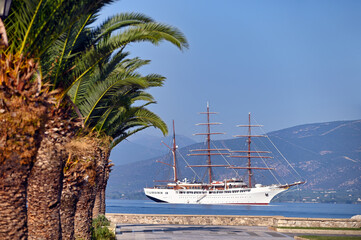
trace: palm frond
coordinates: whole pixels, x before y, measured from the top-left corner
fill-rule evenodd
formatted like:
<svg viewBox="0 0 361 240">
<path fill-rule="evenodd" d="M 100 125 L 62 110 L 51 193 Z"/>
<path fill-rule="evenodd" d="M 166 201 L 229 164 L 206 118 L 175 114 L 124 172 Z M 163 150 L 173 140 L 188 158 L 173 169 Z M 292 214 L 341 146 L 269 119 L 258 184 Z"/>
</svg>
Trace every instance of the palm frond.
<svg viewBox="0 0 361 240">
<path fill-rule="evenodd" d="M 129 110 L 124 114 L 124 111 L 116 112 L 111 118 L 110 117 L 105 125 L 109 125 L 103 129 L 107 129 L 106 133 L 114 139 L 116 139 L 120 135 L 130 129 L 135 128 L 141 126 L 151 126 L 161 130 L 164 135 L 168 134 L 168 129 L 166 125 L 161 118 L 154 113 L 150 111 L 144 107 L 134 107 Z"/>
<path fill-rule="evenodd" d="M 128 26 L 136 25 L 142 23 L 152 22 L 155 21 L 151 18 L 143 14 L 139 13 L 120 13 L 108 18 L 93 31 L 94 36 L 96 35 L 94 42 L 95 43 L 99 40 L 103 38 L 104 39 L 108 39 L 113 32 Z"/>
<path fill-rule="evenodd" d="M 144 79 L 137 78 L 128 77 L 123 79 L 111 78 L 107 81 L 99 82 L 95 83 L 92 87 L 89 88 L 88 97 L 85 101 L 79 103 L 79 108 L 82 112 L 85 117 L 86 115 L 85 121 L 85 125 L 89 120 L 91 118 L 98 118 L 99 116 L 96 110 L 106 107 L 109 99 L 120 92 L 129 92 L 129 89 L 134 88 L 145 88 L 148 86 L 146 81 L 142 80 Z"/>
<path fill-rule="evenodd" d="M 69 1 L 61 0 L 57 1 L 47 0 L 14 0 L 12 4 L 11 13 L 5 23 L 8 30 L 8 33 L 10 45 L 8 51 L 13 53 L 17 52 L 31 57 L 40 58 L 54 42 L 76 22 L 78 21 L 81 16 L 88 14 L 95 14 L 106 4 L 113 2 L 112 0 L 87 0 Z"/>
<path fill-rule="evenodd" d="M 130 136 L 136 133 L 146 129 L 151 126 L 144 126 L 140 127 L 136 129 L 129 131 L 125 132 L 112 141 L 110 145 L 110 150 L 111 150 L 121 142 Z"/>
</svg>

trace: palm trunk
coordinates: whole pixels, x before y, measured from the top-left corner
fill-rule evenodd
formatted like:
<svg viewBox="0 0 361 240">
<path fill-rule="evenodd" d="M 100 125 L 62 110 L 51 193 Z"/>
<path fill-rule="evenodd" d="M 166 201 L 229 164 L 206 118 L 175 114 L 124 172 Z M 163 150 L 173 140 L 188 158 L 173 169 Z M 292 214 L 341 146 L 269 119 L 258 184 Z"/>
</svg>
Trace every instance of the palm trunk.
<svg viewBox="0 0 361 240">
<path fill-rule="evenodd" d="M 98 142 L 93 142 L 93 149 L 96 150 L 91 153 L 93 155 L 84 156 L 85 159 L 89 159 L 93 160 L 93 165 L 89 163 L 88 169 L 86 172 L 88 177 L 84 182 L 77 205 L 76 210 L 74 225 L 75 233 L 75 238 L 78 239 L 91 240 L 91 230 L 93 214 L 93 210 L 97 191 L 99 188 L 99 184 L 104 177 L 104 152 L 100 147 Z"/>
<path fill-rule="evenodd" d="M 90 240 L 91 238 L 92 215 L 92 210 L 94 206 L 95 196 L 95 186 L 88 182 L 83 185 L 80 195 L 79 199 L 76 205 L 76 210 L 74 220 L 74 231 L 75 239 L 79 239 Z"/>
<path fill-rule="evenodd" d="M 0 159 L 0 239 L 4 240 L 9 239 L 27 239 L 27 233 L 26 195 L 27 180 L 39 147 L 41 139 L 41 134 L 46 118 L 46 109 L 42 103 L 28 101 L 22 96 L 13 93 L 9 95 L 9 91 L 1 86 L 0 91 Z"/>
<path fill-rule="evenodd" d="M 100 157 L 97 141 L 89 137 L 82 137 L 84 138 L 75 139 L 67 145 L 67 150 L 69 153 L 69 158 L 66 164 L 63 185 L 63 189 L 61 203 L 61 217 L 62 237 L 67 240 L 80 239 L 91 239 L 92 208 L 94 207 L 96 182 L 96 172 L 98 167 L 95 161 Z"/>
<path fill-rule="evenodd" d="M 0 239 L 4 240 L 21 239 L 27 239 L 27 227 L 26 204 L 26 179 L 29 173 L 30 167 L 29 165 L 21 165 L 15 153 L 12 158 L 10 157 L 1 163 L 0 170 L 1 177 L 0 180 Z"/>
<path fill-rule="evenodd" d="M 74 182 L 70 182 L 70 177 L 65 176 L 63 182 L 63 188 L 61 198 L 60 218 L 61 220 L 62 240 L 73 240 L 74 238 L 74 217 L 75 215 L 77 202 L 79 197 L 80 189 L 79 183 L 75 180 L 72 181 Z"/>
<path fill-rule="evenodd" d="M 95 195 L 94 204 L 94 206 L 92 210 L 92 218 L 97 218 L 100 213 L 102 201 L 103 196 L 101 194 L 104 183 L 104 167 L 102 167 L 101 172 L 97 174 L 97 184 L 94 195 Z"/>
<path fill-rule="evenodd" d="M 28 194 L 28 223 L 29 239 L 61 239 L 60 216 L 60 195 L 62 187 L 62 163 L 63 157 L 61 151 L 58 146 L 52 143 L 50 136 L 43 139 L 36 161 L 29 177 Z"/>
<path fill-rule="evenodd" d="M 98 189 L 95 195 L 96 195 L 95 198 L 92 216 L 93 219 L 98 217 L 101 213 L 100 214 L 102 202 L 102 192 L 101 190 L 103 189 Z"/>
<path fill-rule="evenodd" d="M 60 208 L 60 203 L 63 179 L 63 169 L 67 156 L 66 151 L 64 146 L 74 134 L 76 128 L 73 123 L 67 120 L 69 117 L 65 114 L 61 114 L 60 108 L 57 112 L 52 114 L 51 119 L 46 126 L 45 136 L 42 140 L 34 166 L 31 171 L 28 182 L 28 207 L 27 211 L 28 215 L 28 223 L 29 239 L 61 239 Z"/>
<path fill-rule="evenodd" d="M 26 239 L 28 233 L 27 229 L 26 196 L 27 180 L 35 159 L 42 137 L 43 128 L 47 119 L 47 109 L 50 105 L 48 99 L 47 91 L 41 92 L 41 78 L 36 81 L 32 81 L 34 72 L 36 71 L 37 65 L 33 59 L 27 59 L 20 55 L 12 55 L 1 52 L 0 59 L 1 63 L 0 68 L 0 153 L 0 239 Z"/>
<path fill-rule="evenodd" d="M 101 198 L 100 210 L 99 214 L 101 215 L 105 215 L 106 211 L 106 204 L 105 202 L 106 198 L 105 194 L 106 196 L 105 192 L 106 194 L 106 188 L 107 180 L 106 180 L 104 188 L 102 188 L 100 192 Z"/>
<path fill-rule="evenodd" d="M 109 159 L 106 167 L 105 170 L 105 175 L 103 187 L 101 190 L 102 201 L 100 207 L 100 214 L 105 215 L 106 211 L 106 206 L 105 199 L 107 183 L 108 182 L 111 170 L 111 168 L 113 165 Z"/>
<path fill-rule="evenodd" d="M 108 148 L 103 148 L 101 152 L 101 158 L 99 170 L 97 173 L 97 184 L 95 200 L 93 211 L 93 218 L 97 218 L 100 214 L 104 215 L 106 213 L 101 211 L 105 208 L 105 198 L 106 178 L 106 171 L 109 159 L 109 155 L 110 151 Z"/>
</svg>

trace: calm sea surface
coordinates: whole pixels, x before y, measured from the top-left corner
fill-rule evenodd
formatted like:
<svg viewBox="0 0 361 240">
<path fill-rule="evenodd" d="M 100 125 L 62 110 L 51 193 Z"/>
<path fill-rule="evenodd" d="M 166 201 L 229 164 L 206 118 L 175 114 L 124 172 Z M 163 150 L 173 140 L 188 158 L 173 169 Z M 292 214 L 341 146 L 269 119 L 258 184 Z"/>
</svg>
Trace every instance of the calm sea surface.
<svg viewBox="0 0 361 240">
<path fill-rule="evenodd" d="M 106 213 L 123 213 L 146 214 L 174 214 L 197 215 L 253 215 L 274 216 L 297 217 L 320 218 L 349 218 L 355 215 L 361 215 L 361 204 L 333 204 L 311 203 L 272 203 L 267 206 L 237 205 L 212 205 L 190 204 L 178 204 L 156 203 L 152 201 L 142 200 L 115 200 L 111 199 L 106 201 Z"/>
</svg>

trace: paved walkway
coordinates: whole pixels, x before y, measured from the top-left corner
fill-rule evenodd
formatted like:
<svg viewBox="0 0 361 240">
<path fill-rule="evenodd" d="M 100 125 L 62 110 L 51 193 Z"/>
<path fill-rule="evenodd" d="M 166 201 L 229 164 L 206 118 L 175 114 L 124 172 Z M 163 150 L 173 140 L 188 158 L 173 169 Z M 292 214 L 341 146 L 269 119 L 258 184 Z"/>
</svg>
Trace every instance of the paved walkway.
<svg viewBox="0 0 361 240">
<path fill-rule="evenodd" d="M 286 235 L 282 233 L 274 232 L 265 227 L 241 226 L 214 226 L 176 225 L 166 225 L 122 224 L 117 224 L 116 233 L 116 239 L 139 240 L 147 239 L 191 240 L 205 239 L 210 240 L 232 240 L 230 239 L 255 240 L 265 239 L 274 240 L 282 240 L 293 239 L 293 237 Z"/>
</svg>

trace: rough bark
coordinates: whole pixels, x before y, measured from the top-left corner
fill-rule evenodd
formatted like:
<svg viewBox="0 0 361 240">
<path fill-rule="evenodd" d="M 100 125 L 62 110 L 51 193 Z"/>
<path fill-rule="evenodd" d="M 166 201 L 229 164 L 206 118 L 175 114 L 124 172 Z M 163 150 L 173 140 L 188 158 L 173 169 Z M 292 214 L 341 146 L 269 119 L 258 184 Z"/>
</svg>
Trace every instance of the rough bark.
<svg viewBox="0 0 361 240">
<path fill-rule="evenodd" d="M 83 185 L 78 202 L 77 202 L 75 218 L 74 222 L 75 238 L 78 239 L 91 240 L 91 231 L 93 212 L 94 205 L 97 191 L 99 186 L 98 184 L 103 178 L 104 166 L 104 162 L 103 152 L 99 145 L 101 143 L 94 141 L 93 144 L 94 151 L 89 156 L 84 156 L 82 157 L 89 160 L 86 173 L 85 182 L 84 180 Z"/>
<path fill-rule="evenodd" d="M 105 195 L 106 191 L 107 179 L 104 187 L 105 188 L 102 188 L 100 192 L 101 198 L 102 201 L 100 205 L 100 209 L 99 214 L 101 215 L 105 215 L 106 211 L 106 201 L 105 203 L 106 198 Z"/>
<path fill-rule="evenodd" d="M 63 187 L 61 195 L 60 218 L 61 222 L 62 240 L 74 240 L 74 218 L 76 210 L 77 201 L 78 201 L 82 183 L 82 177 L 81 179 L 82 172 L 81 168 L 78 164 L 77 166 L 73 166 L 74 169 L 65 171 L 63 182 Z"/>
<path fill-rule="evenodd" d="M 62 239 L 66 240 L 70 240 L 74 239 L 74 219 L 76 207 L 77 198 L 77 192 L 72 191 L 71 192 L 69 188 L 65 188 L 62 192 L 61 201 L 61 221 Z"/>
<path fill-rule="evenodd" d="M 105 201 L 106 189 L 110 174 L 111 170 L 111 168 L 113 165 L 109 159 L 107 165 L 105 169 L 105 175 L 103 187 L 101 190 L 102 201 L 100 207 L 100 213 L 98 214 L 105 215 L 106 211 L 106 205 Z"/>
<path fill-rule="evenodd" d="M 97 161 L 100 157 L 98 143 L 97 139 L 89 137 L 78 138 L 71 141 L 66 148 L 69 153 L 69 157 L 66 164 L 63 185 L 63 189 L 61 203 L 61 219 L 62 235 L 63 239 L 91 239 L 92 210 L 94 206 L 96 182 L 96 174 L 98 166 Z"/>
<path fill-rule="evenodd" d="M 67 114 L 58 109 L 52 113 L 48 122 L 45 127 L 45 136 L 41 143 L 36 160 L 30 174 L 28 184 L 28 207 L 27 211 L 28 217 L 28 239 L 61 239 L 60 208 L 60 203 L 63 179 L 63 170 L 65 162 L 67 158 L 67 154 L 64 145 L 73 137 L 76 127 Z"/>
<path fill-rule="evenodd" d="M 7 55 L 1 51 L 0 62 L 0 170 L 0 239 L 4 240 L 9 239 L 27 239 L 27 233 L 26 194 L 27 180 L 38 150 L 42 137 L 42 133 L 47 117 L 47 107 L 50 106 L 47 91 L 41 91 L 41 86 L 35 81 L 31 81 L 34 73 L 37 67 L 34 60 L 25 58 L 20 55 Z"/>
<path fill-rule="evenodd" d="M 28 195 L 28 223 L 29 239 L 61 239 L 60 220 L 60 196 L 62 185 L 62 155 L 59 144 L 53 143 L 51 137 L 46 137 L 42 142 L 37 159 L 32 170 L 29 178 Z"/>
<path fill-rule="evenodd" d="M 94 206 L 95 196 L 95 186 L 88 182 L 83 185 L 76 207 L 76 210 L 74 220 L 74 231 L 75 239 L 79 239 L 90 240 L 91 238 L 92 215 L 92 210 Z"/>
<path fill-rule="evenodd" d="M 97 192 L 96 190 L 94 205 L 92 214 L 93 219 L 98 217 L 100 213 L 101 209 L 102 199 L 102 192 L 100 188 Z"/>
<path fill-rule="evenodd" d="M 101 156 L 97 173 L 97 178 L 96 176 L 97 181 L 95 197 L 95 201 L 93 211 L 93 218 L 97 218 L 100 214 L 104 215 L 105 213 L 105 209 L 104 210 L 104 214 L 102 211 L 105 206 L 105 192 L 106 184 L 107 168 L 109 160 L 109 156 L 110 152 L 109 148 L 105 148 L 107 147 L 101 149 Z"/>
<path fill-rule="evenodd" d="M 30 167 L 29 165 L 22 165 L 17 161 L 15 153 L 13 158 L 9 158 L 4 161 L 0 167 L 0 175 L 1 173 L 0 182 L 0 239 L 4 240 L 21 239 L 27 239 L 27 227 L 26 204 L 26 180 L 29 173 Z"/>
</svg>

